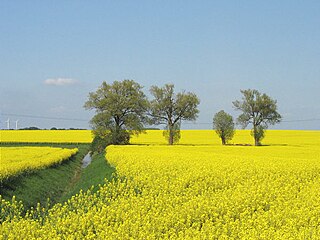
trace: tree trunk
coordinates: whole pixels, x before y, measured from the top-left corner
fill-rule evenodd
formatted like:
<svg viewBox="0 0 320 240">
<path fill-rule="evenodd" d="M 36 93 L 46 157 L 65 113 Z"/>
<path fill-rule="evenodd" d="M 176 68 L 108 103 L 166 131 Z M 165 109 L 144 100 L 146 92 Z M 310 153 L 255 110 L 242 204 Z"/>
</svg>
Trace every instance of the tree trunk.
<svg viewBox="0 0 320 240">
<path fill-rule="evenodd" d="M 260 146 L 261 144 L 259 140 L 259 139 L 256 138 L 256 135 L 255 137 L 255 146 Z"/>
<path fill-rule="evenodd" d="M 118 124 L 116 124 L 115 129 L 114 135 L 113 138 L 113 144 L 117 144 L 116 145 L 120 143 L 119 134 L 120 136 L 119 132 L 120 134 L 120 128 Z"/>
<path fill-rule="evenodd" d="M 173 126 L 169 126 L 169 145 L 173 145 L 174 141 L 174 133 Z"/>
<path fill-rule="evenodd" d="M 224 137 L 221 137 L 222 143 L 222 145 L 225 145 L 226 143 L 226 141 Z"/>
<path fill-rule="evenodd" d="M 260 146 L 261 145 L 260 140 L 259 134 L 258 130 L 256 126 L 254 126 L 254 134 L 255 146 Z"/>
</svg>

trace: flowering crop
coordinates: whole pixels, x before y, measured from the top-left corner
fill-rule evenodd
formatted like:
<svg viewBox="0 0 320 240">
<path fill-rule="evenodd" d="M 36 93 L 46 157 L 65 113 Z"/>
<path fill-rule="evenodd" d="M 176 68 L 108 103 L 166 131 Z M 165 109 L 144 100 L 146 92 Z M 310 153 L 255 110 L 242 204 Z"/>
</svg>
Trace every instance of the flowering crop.
<svg viewBox="0 0 320 240">
<path fill-rule="evenodd" d="M 12 176 L 23 172 L 30 171 L 37 169 L 45 168 L 51 165 L 60 163 L 73 155 L 77 153 L 78 149 L 68 149 L 45 147 L 0 147 L 0 182 Z"/>
<path fill-rule="evenodd" d="M 162 136 L 153 139 L 153 145 L 108 146 L 106 158 L 117 169 L 117 179 L 102 185 L 97 193 L 81 192 L 64 204 L 57 204 L 48 210 L 39 208 L 23 217 L 17 211 L 19 204 L 2 203 L 6 212 L 15 213 L 6 218 L 0 226 L 0 236 L 10 239 L 28 238 L 33 239 L 196 239 L 320 239 L 320 149 L 319 140 L 320 132 L 288 131 L 269 131 L 265 142 L 273 145 L 260 147 L 248 146 L 220 146 L 219 139 L 212 144 L 206 143 L 207 139 L 193 139 L 198 144 L 192 147 L 192 139 L 183 139 L 182 145 L 168 146 L 155 144 Z M 234 143 L 244 143 L 251 139 L 248 131 L 240 132 Z M 208 135 L 195 131 L 193 136 Z M 140 141 L 145 141 L 139 137 Z"/>
<path fill-rule="evenodd" d="M 315 145 L 320 146 L 320 131 L 279 130 L 266 130 L 266 138 L 262 140 L 262 144 L 267 145 Z M 178 145 L 221 145 L 221 141 L 220 139 L 214 130 L 181 130 L 181 138 Z M 167 141 L 165 139 L 162 135 L 163 130 L 147 130 L 145 134 L 141 134 L 137 136 L 133 136 L 131 140 L 132 144 L 165 145 L 167 145 Z M 241 144 L 239 145 L 249 144 L 254 145 L 254 139 L 250 134 L 250 130 L 236 130 L 234 137 L 229 143 L 232 144 Z"/>
<path fill-rule="evenodd" d="M 92 135 L 90 130 L 0 130 L 0 142 L 13 142 L 36 143 L 90 143 L 92 140 Z"/>
</svg>

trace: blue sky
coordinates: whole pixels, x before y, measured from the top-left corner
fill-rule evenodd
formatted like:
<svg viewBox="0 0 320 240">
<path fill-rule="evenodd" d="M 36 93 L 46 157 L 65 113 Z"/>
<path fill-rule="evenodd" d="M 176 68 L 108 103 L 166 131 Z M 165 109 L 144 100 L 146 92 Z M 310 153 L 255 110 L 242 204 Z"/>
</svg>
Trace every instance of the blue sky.
<svg viewBox="0 0 320 240">
<path fill-rule="evenodd" d="M 43 128 L 58 127 L 89 127 L 87 122 L 94 113 L 82 109 L 88 93 L 95 90 L 104 80 L 110 83 L 116 80 L 133 79 L 143 85 L 147 94 L 151 85 L 161 86 L 167 83 L 174 83 L 177 91 L 185 90 L 195 92 L 201 100 L 198 124 L 184 124 L 183 128 L 211 128 L 213 114 L 222 109 L 237 117 L 239 113 L 232 108 L 232 101 L 241 98 L 240 89 L 254 88 L 266 93 L 278 101 L 279 111 L 283 116 L 284 122 L 272 128 L 289 129 L 320 129 L 320 1 L 66 1 L 4 1 L 0 1 L 0 79 L 1 87 L 0 92 L 1 128 L 6 127 L 4 122 L 9 116 L 12 122 L 18 119 L 21 127 L 33 125 Z M 31 118 L 5 114 L 13 114 L 77 119 L 85 121 L 77 121 Z"/>
</svg>

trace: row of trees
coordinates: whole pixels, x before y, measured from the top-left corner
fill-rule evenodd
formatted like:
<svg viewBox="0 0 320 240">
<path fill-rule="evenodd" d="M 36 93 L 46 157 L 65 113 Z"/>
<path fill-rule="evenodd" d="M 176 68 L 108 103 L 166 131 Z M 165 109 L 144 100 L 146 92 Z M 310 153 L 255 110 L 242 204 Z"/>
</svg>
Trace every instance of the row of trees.
<svg viewBox="0 0 320 240">
<path fill-rule="evenodd" d="M 174 93 L 174 84 L 167 84 L 162 87 L 154 86 L 150 87 L 151 100 L 148 99 L 143 91 L 143 86 L 132 80 L 125 80 L 121 81 L 115 81 L 111 84 L 104 83 L 94 92 L 89 93 L 88 99 L 84 106 L 88 110 L 95 110 L 96 114 L 92 119 L 91 123 L 95 137 L 93 144 L 101 145 L 112 144 L 128 144 L 132 134 L 138 134 L 144 131 L 146 125 L 152 125 L 165 124 L 164 135 L 167 139 L 170 145 L 178 141 L 180 137 L 180 130 L 181 122 L 185 120 L 196 120 L 199 112 L 198 107 L 200 101 L 195 93 L 182 91 L 184 92 Z M 256 145 L 259 145 L 265 130 L 269 124 L 273 124 L 280 121 L 281 117 L 277 112 L 276 101 L 272 99 L 265 94 L 261 94 L 256 90 L 245 90 L 241 91 L 244 95 L 242 100 L 233 102 L 234 107 L 242 112 L 237 121 L 245 128 L 248 124 L 252 123 L 253 127 L 253 135 L 256 141 Z M 223 111 L 221 111 L 214 116 L 213 125 L 222 140 L 223 145 L 233 136 L 234 130 L 234 123 L 232 117 Z"/>
<path fill-rule="evenodd" d="M 89 93 L 89 98 L 84 107 L 87 109 L 95 109 L 96 115 L 92 118 L 91 123 L 95 137 L 96 144 L 102 143 L 109 144 L 129 144 L 130 135 L 142 133 L 145 125 L 165 124 L 164 136 L 168 138 L 168 142 L 171 146 L 179 138 L 181 121 L 186 120 L 196 120 L 199 112 L 198 107 L 200 100 L 194 93 L 186 92 L 174 93 L 174 84 L 167 84 L 162 87 L 152 86 L 150 90 L 153 99 L 148 100 L 142 89 L 141 85 L 132 80 L 125 80 L 121 81 L 116 81 L 111 84 L 103 82 L 96 92 Z"/>
<path fill-rule="evenodd" d="M 237 119 L 237 123 L 244 129 L 250 124 L 252 125 L 251 135 L 254 137 L 255 145 L 257 146 L 261 145 L 261 141 L 265 135 L 265 131 L 269 125 L 273 125 L 280 122 L 282 117 L 277 110 L 277 101 L 271 98 L 267 94 L 262 94 L 258 91 L 249 89 L 247 90 L 240 90 L 243 95 L 242 100 L 238 100 L 233 102 L 234 108 L 242 112 Z M 231 140 L 234 135 L 235 131 L 235 124 L 232 116 L 222 110 L 215 114 L 213 118 L 213 127 L 221 139 L 224 146 L 228 140 Z"/>
</svg>

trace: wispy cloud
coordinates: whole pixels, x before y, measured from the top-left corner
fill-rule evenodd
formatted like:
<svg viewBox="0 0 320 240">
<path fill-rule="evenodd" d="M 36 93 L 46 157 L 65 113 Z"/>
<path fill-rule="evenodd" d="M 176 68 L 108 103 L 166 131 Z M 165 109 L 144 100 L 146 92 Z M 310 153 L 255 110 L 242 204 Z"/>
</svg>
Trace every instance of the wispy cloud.
<svg viewBox="0 0 320 240">
<path fill-rule="evenodd" d="M 68 78 L 50 78 L 52 79 L 47 79 L 43 82 L 47 85 L 62 86 L 69 85 L 73 85 L 78 83 L 78 81 L 74 79 Z"/>
</svg>

